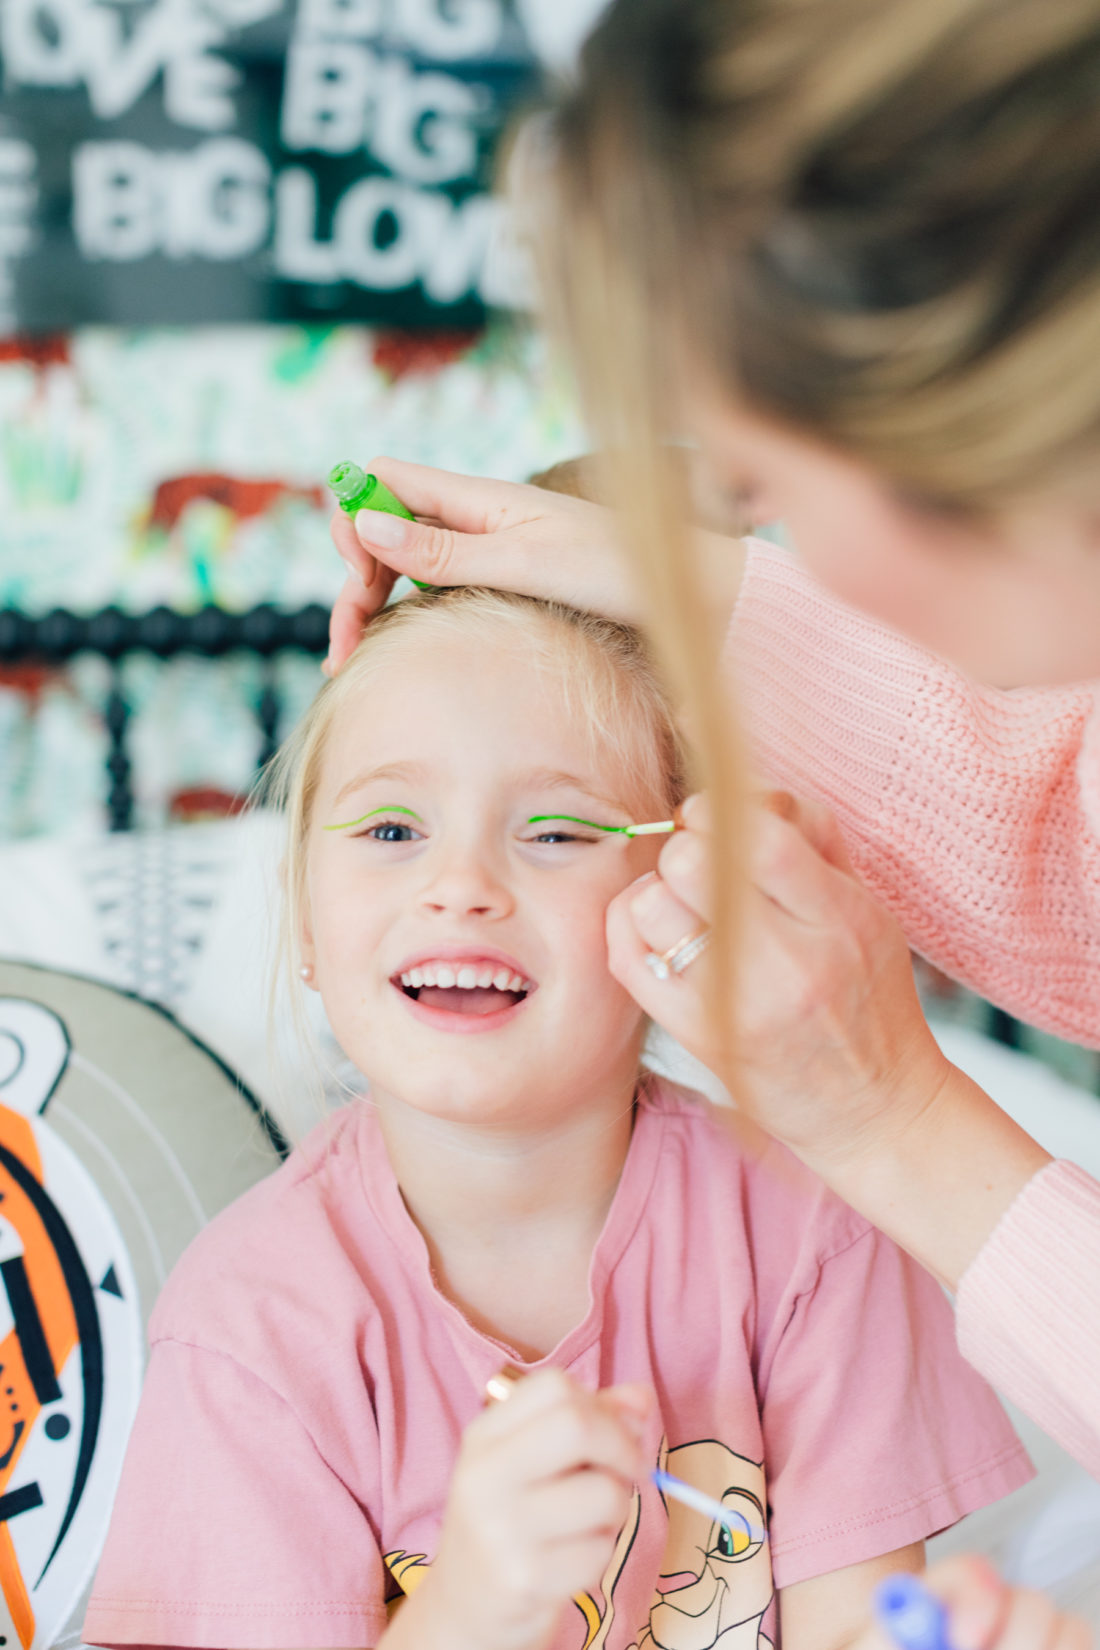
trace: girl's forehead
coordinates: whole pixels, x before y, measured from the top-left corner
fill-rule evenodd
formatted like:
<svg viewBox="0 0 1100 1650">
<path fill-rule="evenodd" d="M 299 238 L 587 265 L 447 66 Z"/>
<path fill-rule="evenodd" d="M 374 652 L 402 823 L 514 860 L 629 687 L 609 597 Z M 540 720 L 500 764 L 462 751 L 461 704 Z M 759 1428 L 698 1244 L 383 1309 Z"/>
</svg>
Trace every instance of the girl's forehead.
<svg viewBox="0 0 1100 1650">
<path fill-rule="evenodd" d="M 322 758 L 322 784 L 341 786 L 352 772 L 403 769 L 440 780 L 495 783 L 539 772 L 569 774 L 605 796 L 629 799 L 636 790 L 641 719 L 629 718 L 640 730 L 631 740 L 623 727 L 613 736 L 592 713 L 591 699 L 577 677 L 583 662 L 566 654 L 559 663 L 550 650 L 524 650 L 520 642 L 487 649 L 483 639 L 446 634 L 428 639 L 413 634 L 395 640 L 341 704 L 334 717 Z"/>
</svg>

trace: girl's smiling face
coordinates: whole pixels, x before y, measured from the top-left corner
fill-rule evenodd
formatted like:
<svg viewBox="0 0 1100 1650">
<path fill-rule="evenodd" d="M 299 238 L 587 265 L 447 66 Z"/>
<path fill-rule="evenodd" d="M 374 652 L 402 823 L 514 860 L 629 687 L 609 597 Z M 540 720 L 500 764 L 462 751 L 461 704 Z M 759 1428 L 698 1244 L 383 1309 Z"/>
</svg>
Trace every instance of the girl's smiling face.
<svg viewBox="0 0 1100 1650">
<path fill-rule="evenodd" d="M 639 1008 L 608 972 L 604 917 L 609 900 L 656 862 L 660 839 L 631 839 L 560 821 L 531 823 L 533 815 L 570 814 L 613 826 L 627 824 L 656 800 L 641 794 L 623 753 L 590 732 L 560 673 L 534 662 L 517 637 L 489 651 L 483 636 L 455 630 L 429 639 L 412 631 L 387 652 L 384 663 L 337 710 L 325 744 L 308 828 L 303 947 L 338 1042 L 371 1083 L 372 1092 L 457 1122 L 544 1127 L 559 1119 L 564 1105 L 623 1098 L 635 1082 L 644 1027 Z"/>
</svg>

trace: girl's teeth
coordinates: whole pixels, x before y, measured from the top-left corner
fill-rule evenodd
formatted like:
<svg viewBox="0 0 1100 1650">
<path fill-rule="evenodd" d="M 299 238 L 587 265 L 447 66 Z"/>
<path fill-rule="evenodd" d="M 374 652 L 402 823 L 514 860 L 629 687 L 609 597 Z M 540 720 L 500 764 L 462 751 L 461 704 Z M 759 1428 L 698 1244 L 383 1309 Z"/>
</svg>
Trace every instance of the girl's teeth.
<svg viewBox="0 0 1100 1650">
<path fill-rule="evenodd" d="M 471 989 L 493 987 L 501 991 L 528 993 L 534 989 L 533 984 L 522 975 L 488 964 L 479 965 L 465 964 L 455 967 L 440 963 L 427 963 L 411 968 L 400 975 L 402 986 L 413 989 L 428 987 Z"/>
</svg>

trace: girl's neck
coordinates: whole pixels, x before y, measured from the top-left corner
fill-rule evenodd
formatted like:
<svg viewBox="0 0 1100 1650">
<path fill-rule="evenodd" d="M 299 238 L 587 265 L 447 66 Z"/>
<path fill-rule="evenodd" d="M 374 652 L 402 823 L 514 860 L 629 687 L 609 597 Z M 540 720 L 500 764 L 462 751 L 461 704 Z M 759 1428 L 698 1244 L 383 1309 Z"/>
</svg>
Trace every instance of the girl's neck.
<svg viewBox="0 0 1100 1650">
<path fill-rule="evenodd" d="M 599 1098 L 593 1097 L 542 1125 L 475 1125 L 429 1116 L 384 1093 L 372 1092 L 388 1154 L 409 1213 L 425 1238 L 437 1287 L 461 1309 L 474 1326 L 527 1359 L 542 1358 L 586 1314 L 589 1264 L 625 1164 L 633 1127 L 634 1075 Z"/>
</svg>

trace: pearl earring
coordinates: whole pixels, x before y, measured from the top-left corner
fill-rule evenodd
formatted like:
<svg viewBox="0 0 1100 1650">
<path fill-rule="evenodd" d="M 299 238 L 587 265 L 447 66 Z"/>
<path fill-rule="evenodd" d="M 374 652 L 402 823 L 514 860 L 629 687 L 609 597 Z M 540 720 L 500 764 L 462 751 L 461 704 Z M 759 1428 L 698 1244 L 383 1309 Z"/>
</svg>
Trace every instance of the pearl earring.
<svg viewBox="0 0 1100 1650">
<path fill-rule="evenodd" d="M 308 983 L 312 980 L 314 972 L 312 964 L 305 963 L 300 966 L 299 973 L 302 980 Z"/>
</svg>

